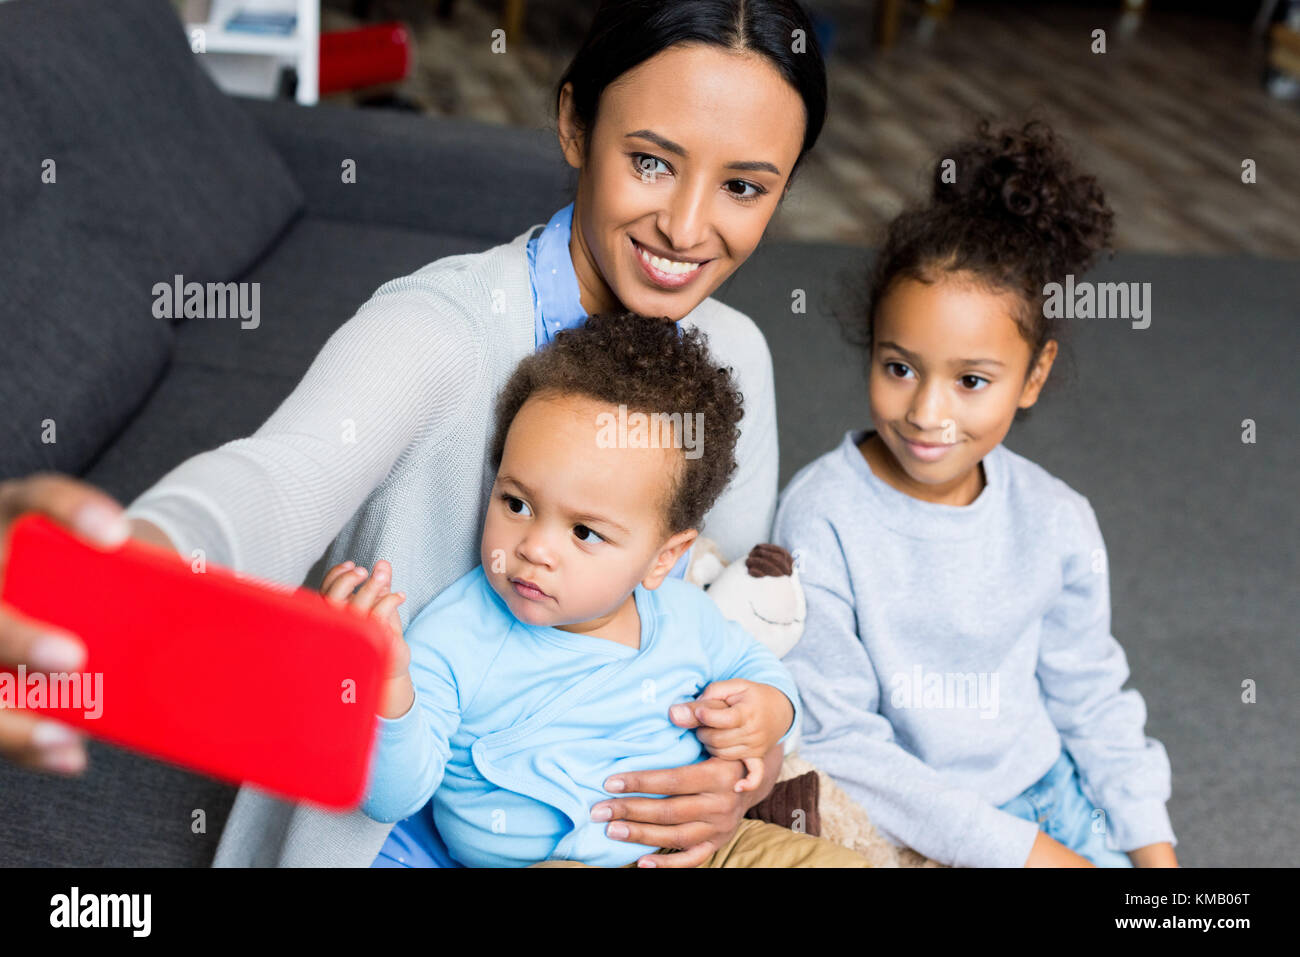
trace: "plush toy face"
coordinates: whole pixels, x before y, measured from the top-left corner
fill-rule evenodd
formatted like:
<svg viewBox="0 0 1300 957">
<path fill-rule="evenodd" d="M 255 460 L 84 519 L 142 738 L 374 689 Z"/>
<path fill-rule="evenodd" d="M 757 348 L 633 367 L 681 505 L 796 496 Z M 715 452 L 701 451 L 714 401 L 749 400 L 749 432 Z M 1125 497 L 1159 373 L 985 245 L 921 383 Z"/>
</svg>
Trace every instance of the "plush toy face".
<svg viewBox="0 0 1300 957">
<path fill-rule="evenodd" d="M 686 578 L 703 586 L 727 618 L 738 623 L 779 658 L 788 652 L 801 637 L 806 609 L 803 592 L 790 554 L 779 546 L 764 544 L 756 546 L 744 560 L 726 564 L 715 543 L 701 537 L 695 544 L 695 555 Z"/>
</svg>

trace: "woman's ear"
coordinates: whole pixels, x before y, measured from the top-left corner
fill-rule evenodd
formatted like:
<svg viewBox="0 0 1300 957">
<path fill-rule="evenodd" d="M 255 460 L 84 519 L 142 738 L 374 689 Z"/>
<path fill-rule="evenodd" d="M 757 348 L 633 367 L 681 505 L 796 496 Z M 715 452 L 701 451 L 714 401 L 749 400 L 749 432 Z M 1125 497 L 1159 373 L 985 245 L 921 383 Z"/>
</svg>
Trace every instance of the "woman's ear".
<svg viewBox="0 0 1300 957">
<path fill-rule="evenodd" d="M 1018 403 L 1018 408 L 1027 409 L 1034 405 L 1048 377 L 1058 351 L 1058 342 L 1052 338 L 1043 347 L 1028 376 Z"/>
<path fill-rule="evenodd" d="M 583 141 L 584 137 L 573 107 L 573 83 L 566 83 L 561 90 L 557 112 L 558 131 L 561 148 L 567 162 L 575 169 L 581 169 L 584 155 Z"/>
</svg>

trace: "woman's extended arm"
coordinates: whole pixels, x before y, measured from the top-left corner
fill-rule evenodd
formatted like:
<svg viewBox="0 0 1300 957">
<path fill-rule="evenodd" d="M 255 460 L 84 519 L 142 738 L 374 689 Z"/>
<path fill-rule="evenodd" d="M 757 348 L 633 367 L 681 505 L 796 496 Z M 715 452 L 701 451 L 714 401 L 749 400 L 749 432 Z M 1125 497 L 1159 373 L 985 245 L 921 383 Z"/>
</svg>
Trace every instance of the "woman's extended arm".
<svg viewBox="0 0 1300 957">
<path fill-rule="evenodd" d="M 459 414 L 472 386 L 464 370 L 474 368 L 479 344 L 468 329 L 425 288 L 404 277 L 386 284 L 329 338 L 298 385 L 254 434 L 186 459 L 129 505 L 126 516 L 153 524 L 184 557 L 201 550 L 206 560 L 270 581 L 297 585 L 370 492 L 384 480 L 403 451 L 430 431 L 445 427 Z"/>
<path fill-rule="evenodd" d="M 182 462 L 127 508 L 124 524 L 120 504 L 103 491 L 72 476 L 44 472 L 0 483 L 0 540 L 13 520 L 27 512 L 41 513 L 88 540 L 97 540 L 94 528 L 119 526 L 103 536 L 104 548 L 121 542 L 123 534 L 188 556 L 201 547 L 207 559 L 270 580 L 299 583 L 344 522 L 388 472 L 407 444 L 460 414 L 478 345 L 434 299 L 405 277 L 385 285 L 329 339 L 298 386 L 253 437 L 231 442 Z M 0 712 L 0 756 L 28 767 L 76 773 L 85 767 L 85 751 L 81 736 L 62 725 L 19 712 Z M 30 673 L 78 670 L 86 655 L 79 637 L 0 606 L 0 663 L 26 666 Z M 7 555 L 0 553 L 0 580 Z"/>
</svg>

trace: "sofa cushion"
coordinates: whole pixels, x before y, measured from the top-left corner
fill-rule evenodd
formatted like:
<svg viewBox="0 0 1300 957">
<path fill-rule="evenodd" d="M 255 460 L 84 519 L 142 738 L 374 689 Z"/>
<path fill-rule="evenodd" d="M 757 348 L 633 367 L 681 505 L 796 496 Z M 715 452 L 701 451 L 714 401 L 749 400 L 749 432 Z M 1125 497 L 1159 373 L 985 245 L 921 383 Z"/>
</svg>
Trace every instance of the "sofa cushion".
<svg viewBox="0 0 1300 957">
<path fill-rule="evenodd" d="M 165 377 L 114 442 L 89 467 L 83 478 L 127 503 L 186 458 L 255 432 L 299 382 L 330 335 L 350 318 L 381 284 L 445 256 L 478 251 L 490 245 L 482 240 L 305 216 L 296 221 L 276 246 L 243 280 L 260 284 L 260 320 L 257 328 L 244 328 L 238 319 L 191 319 L 176 327 L 172 363 Z"/>
<path fill-rule="evenodd" d="M 0 228 L 44 241 L 106 245 L 123 262 L 130 277 L 151 286 L 178 273 L 201 282 L 235 279 L 260 256 L 302 206 L 302 193 L 276 153 L 240 106 L 216 88 L 190 49 L 181 24 L 167 0 L 18 0 L 0 5 L 0 130 Z M 42 163 L 55 162 L 56 183 L 41 183 Z M 41 265 L 29 256 L 28 268 Z"/>
<path fill-rule="evenodd" d="M 515 238 L 527 224 L 547 222 L 553 213 L 575 199 L 577 175 L 562 156 L 555 133 L 546 129 L 496 125 L 470 119 L 416 115 L 378 109 L 360 110 L 324 103 L 307 110 L 291 102 L 235 98 L 271 142 L 303 190 L 307 215 L 489 240 L 493 244 Z M 343 183 L 341 164 L 345 158 L 355 163 L 355 180 Z"/>
<path fill-rule="evenodd" d="M 331 334 L 355 314 L 382 284 L 446 256 L 479 252 L 494 244 L 475 238 L 305 216 L 297 220 L 278 245 L 243 278 L 259 285 L 260 321 L 256 328 L 247 328 L 238 320 L 189 319 L 176 328 L 176 359 L 235 371 L 290 377 L 294 383 L 303 376 Z"/>
<path fill-rule="evenodd" d="M 0 478 L 48 468 L 77 474 L 111 440 L 142 402 L 165 369 L 173 337 L 167 321 L 153 316 L 153 286 L 179 275 L 201 282 L 235 279 L 263 254 L 302 206 L 302 192 L 244 110 L 215 87 L 192 54 L 180 24 L 167 0 L 15 0 L 0 4 L 0 331 L 0 400 L 7 410 L 0 427 Z"/>
<path fill-rule="evenodd" d="M 88 763 L 84 773 L 72 777 L 28 770 L 0 759 L 0 867 L 85 867 L 90 868 L 205 867 L 210 864 L 237 790 L 234 786 L 87 737 Z"/>
<path fill-rule="evenodd" d="M 131 416 L 166 368 L 174 332 L 165 322 L 150 317 L 147 298 L 104 249 L 57 242 L 53 237 L 34 237 L 27 243 L 6 229 L 0 212 L 0 402 L 6 413 L 0 417 L 0 479 L 13 478 L 44 469 L 76 474 L 108 443 Z"/>
</svg>

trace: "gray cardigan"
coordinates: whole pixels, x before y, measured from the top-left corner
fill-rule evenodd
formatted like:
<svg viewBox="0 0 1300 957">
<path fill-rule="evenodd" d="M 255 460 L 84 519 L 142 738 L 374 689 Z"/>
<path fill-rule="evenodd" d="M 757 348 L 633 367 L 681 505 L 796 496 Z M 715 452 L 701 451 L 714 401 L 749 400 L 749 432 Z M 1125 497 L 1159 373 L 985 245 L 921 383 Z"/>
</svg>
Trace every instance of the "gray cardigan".
<svg viewBox="0 0 1300 957">
<path fill-rule="evenodd" d="M 542 225 L 534 225 L 511 241 L 478 254 L 448 256 L 383 285 L 332 335 L 294 390 L 254 434 L 184 460 L 128 506 L 126 514 L 158 524 L 186 558 L 201 549 L 207 560 L 264 581 L 317 588 L 325 569 L 350 558 L 369 568 L 380 557 L 393 564 L 392 589 L 408 595 L 399 612 L 405 626 L 434 596 L 478 564 L 478 540 L 493 473 L 487 460 L 496 394 L 519 361 L 535 349 L 534 305 L 525 243 Z M 732 367 L 745 400 L 735 478 L 708 514 L 701 531 L 733 559 L 769 537 L 776 502 L 778 455 L 771 359 L 763 336 L 747 316 L 709 297 L 681 321 L 705 331 L 717 360 Z M 282 800 L 245 785 L 236 798 L 216 853 L 213 866 L 370 866 L 392 827 L 357 812 L 341 814 Z"/>
</svg>

